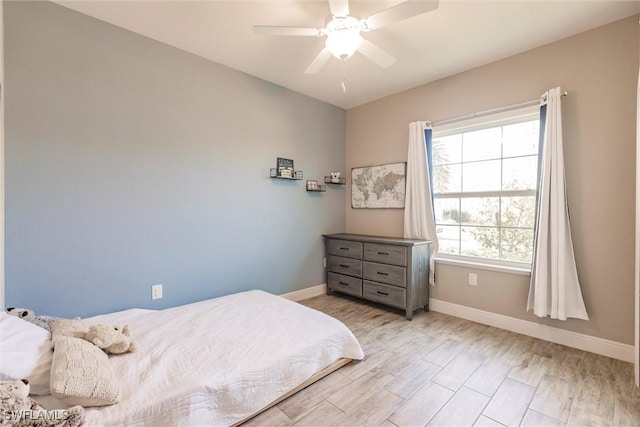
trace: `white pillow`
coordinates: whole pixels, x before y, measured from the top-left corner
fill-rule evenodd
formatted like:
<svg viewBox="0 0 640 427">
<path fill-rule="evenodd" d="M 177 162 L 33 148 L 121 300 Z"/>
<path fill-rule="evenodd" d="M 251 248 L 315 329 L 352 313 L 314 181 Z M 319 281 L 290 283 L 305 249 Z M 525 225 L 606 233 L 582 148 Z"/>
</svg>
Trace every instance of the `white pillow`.
<svg viewBox="0 0 640 427">
<path fill-rule="evenodd" d="M 31 387 L 31 394 L 38 395 L 50 395 L 50 369 L 52 361 L 52 347 L 51 334 L 47 330 L 15 316 L 10 315 L 0 310 L 0 380 L 8 380 L 27 379 Z"/>
</svg>

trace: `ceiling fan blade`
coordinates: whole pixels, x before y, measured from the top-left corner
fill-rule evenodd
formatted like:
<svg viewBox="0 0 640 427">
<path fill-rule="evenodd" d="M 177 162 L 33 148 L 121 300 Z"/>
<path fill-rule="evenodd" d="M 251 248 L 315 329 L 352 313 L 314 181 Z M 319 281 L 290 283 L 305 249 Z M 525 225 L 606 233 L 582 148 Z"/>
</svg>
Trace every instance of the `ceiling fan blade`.
<svg viewBox="0 0 640 427">
<path fill-rule="evenodd" d="M 260 35 L 292 36 L 314 36 L 319 37 L 324 35 L 323 30 L 315 28 L 294 27 L 278 26 L 253 26 L 254 33 Z"/>
<path fill-rule="evenodd" d="M 374 30 L 387 25 L 418 15 L 431 11 L 438 8 L 438 0 L 409 0 L 383 10 L 370 16 L 364 20 L 367 30 Z"/>
<path fill-rule="evenodd" d="M 387 68 L 393 64 L 397 60 L 385 51 L 369 41 L 365 39 L 363 41 L 358 49 L 359 52 L 372 61 L 378 65 L 383 68 Z"/>
<path fill-rule="evenodd" d="M 345 17 L 349 15 L 349 7 L 348 0 L 329 0 L 329 3 L 332 15 L 335 17 Z"/>
<path fill-rule="evenodd" d="M 331 57 L 332 55 L 327 48 L 323 48 L 310 64 L 305 71 L 305 74 L 314 74 L 318 72 Z"/>
</svg>

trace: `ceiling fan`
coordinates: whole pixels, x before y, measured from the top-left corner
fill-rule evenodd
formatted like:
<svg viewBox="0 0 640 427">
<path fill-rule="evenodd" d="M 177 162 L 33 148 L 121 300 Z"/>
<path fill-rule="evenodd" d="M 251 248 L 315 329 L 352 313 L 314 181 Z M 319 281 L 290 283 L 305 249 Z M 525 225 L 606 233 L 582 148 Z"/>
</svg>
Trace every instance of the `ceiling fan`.
<svg viewBox="0 0 640 427">
<path fill-rule="evenodd" d="M 359 19 L 350 15 L 348 0 L 329 0 L 331 15 L 324 28 L 295 27 L 279 26 L 254 26 L 254 33 L 265 35 L 326 37 L 325 46 L 306 69 L 305 74 L 316 74 L 328 60 L 333 56 L 344 61 L 357 51 L 383 68 L 387 68 L 397 60 L 384 50 L 362 37 L 361 33 L 378 29 L 382 27 L 438 8 L 438 0 L 408 0 L 369 16 L 363 19 Z"/>
</svg>

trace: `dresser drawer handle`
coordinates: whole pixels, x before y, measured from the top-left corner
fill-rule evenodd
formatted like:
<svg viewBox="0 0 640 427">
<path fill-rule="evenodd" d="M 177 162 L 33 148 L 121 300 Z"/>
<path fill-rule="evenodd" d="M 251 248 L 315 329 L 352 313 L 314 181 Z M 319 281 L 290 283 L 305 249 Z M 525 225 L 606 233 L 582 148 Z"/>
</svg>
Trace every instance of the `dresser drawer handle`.
<svg viewBox="0 0 640 427">
<path fill-rule="evenodd" d="M 339 266 L 344 268 L 348 268 L 350 267 L 349 265 L 341 264 Z"/>
<path fill-rule="evenodd" d="M 350 284 L 341 281 L 338 282 L 340 285 L 347 286 Z"/>
<path fill-rule="evenodd" d="M 348 251 L 350 249 L 346 247 L 340 247 L 340 250 L 344 250 Z"/>
<path fill-rule="evenodd" d="M 377 291 L 377 294 L 384 295 L 384 296 L 388 296 L 389 294 L 385 292 L 379 291 Z"/>
<path fill-rule="evenodd" d="M 378 275 L 388 276 L 389 274 L 390 273 L 382 272 L 377 272 Z"/>
<path fill-rule="evenodd" d="M 379 255 L 384 255 L 388 256 L 390 254 L 387 252 L 379 252 L 381 251 L 377 252 Z"/>
</svg>

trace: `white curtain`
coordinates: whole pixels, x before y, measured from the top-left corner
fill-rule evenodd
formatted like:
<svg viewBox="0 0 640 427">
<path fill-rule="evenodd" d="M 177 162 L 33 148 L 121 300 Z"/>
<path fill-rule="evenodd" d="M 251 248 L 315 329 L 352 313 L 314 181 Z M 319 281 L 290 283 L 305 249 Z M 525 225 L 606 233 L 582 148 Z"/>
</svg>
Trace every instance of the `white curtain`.
<svg viewBox="0 0 640 427">
<path fill-rule="evenodd" d="M 404 219 L 404 238 L 431 240 L 429 280 L 430 285 L 435 285 L 435 267 L 434 256 L 438 249 L 438 245 L 434 215 L 431 183 L 427 153 L 425 133 L 426 127 L 425 122 L 414 122 L 409 124 L 409 142 L 406 181 L 406 189 Z"/>
<path fill-rule="evenodd" d="M 542 143 L 542 151 L 539 182 L 538 207 L 537 211 L 533 261 L 527 310 L 532 310 L 536 316 L 562 320 L 573 318 L 589 320 L 580 289 L 572 242 L 566 193 L 563 149 L 561 107 L 561 88 L 550 89 L 546 94 L 546 117 L 544 105 L 541 110 L 541 121 L 545 122 Z"/>
</svg>

